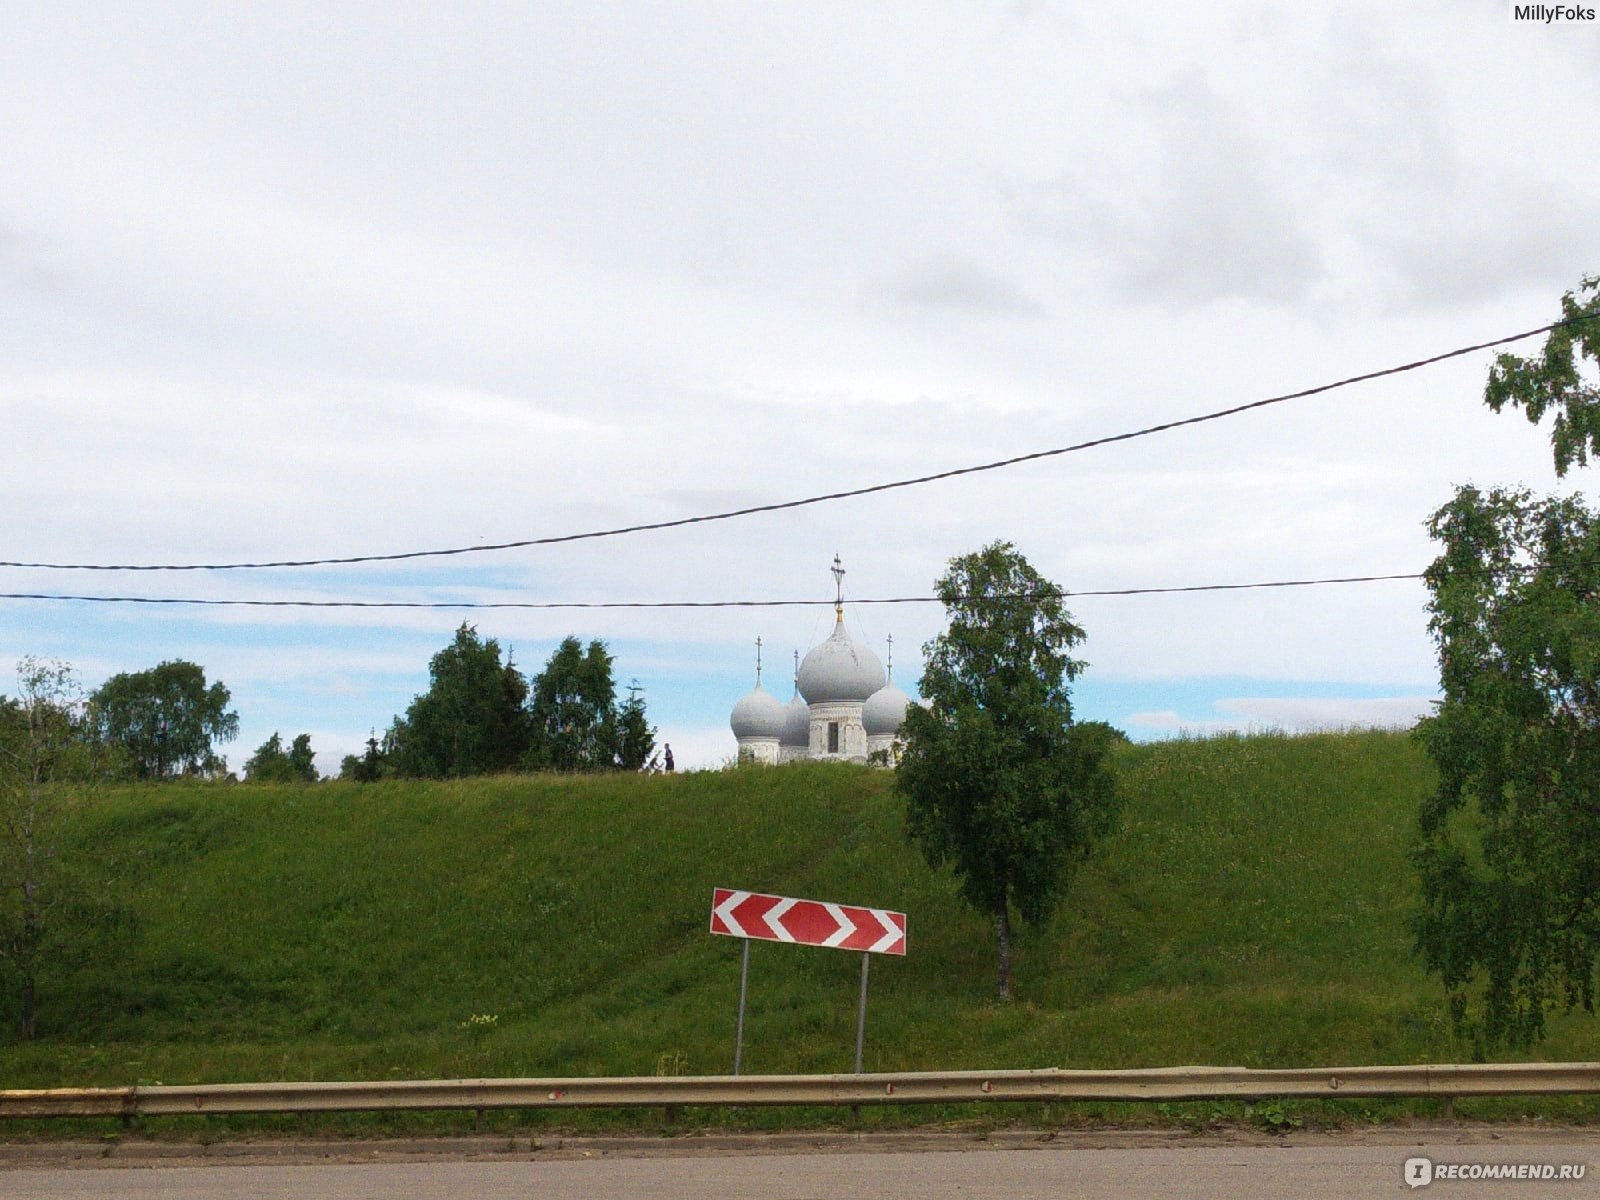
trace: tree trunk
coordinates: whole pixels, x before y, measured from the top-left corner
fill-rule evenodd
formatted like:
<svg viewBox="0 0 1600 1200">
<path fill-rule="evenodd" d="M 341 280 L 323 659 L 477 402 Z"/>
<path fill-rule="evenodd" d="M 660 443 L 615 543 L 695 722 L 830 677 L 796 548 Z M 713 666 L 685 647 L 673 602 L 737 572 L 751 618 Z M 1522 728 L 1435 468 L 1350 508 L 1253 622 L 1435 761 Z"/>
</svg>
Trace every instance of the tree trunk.
<svg viewBox="0 0 1600 1200">
<path fill-rule="evenodd" d="M 1006 900 L 1002 899 L 995 913 L 998 959 L 998 999 L 1004 1002 L 1012 1001 L 1011 970 L 1012 949 L 1008 905 Z"/>
</svg>

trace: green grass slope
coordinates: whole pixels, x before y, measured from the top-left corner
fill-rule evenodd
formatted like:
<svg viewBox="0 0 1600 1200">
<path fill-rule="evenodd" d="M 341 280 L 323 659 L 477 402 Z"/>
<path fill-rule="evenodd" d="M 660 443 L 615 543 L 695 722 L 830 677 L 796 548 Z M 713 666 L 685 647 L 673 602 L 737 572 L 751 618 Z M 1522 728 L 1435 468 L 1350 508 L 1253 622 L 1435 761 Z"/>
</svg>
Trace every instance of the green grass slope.
<svg viewBox="0 0 1600 1200">
<path fill-rule="evenodd" d="M 0 1041 L 0 1086 L 348 1078 L 723 1073 L 730 1069 L 740 943 L 707 933 L 711 888 L 724 885 L 902 909 L 909 914 L 909 954 L 872 961 L 868 1070 L 1229 1064 L 1262 1067 L 1458 1059 L 1439 990 L 1412 955 L 1405 921 L 1416 887 L 1404 853 L 1431 773 L 1406 736 L 1358 734 L 1182 741 L 1122 748 L 1117 764 L 1127 803 L 1120 829 L 1081 871 L 1057 919 L 1018 938 L 1017 1004 L 994 1004 L 993 931 L 904 843 L 902 809 L 887 773 L 823 764 L 651 777 L 512 777 L 434 784 L 126 788 L 93 798 L 76 813 L 68 853 L 109 869 L 119 922 L 70 931 L 91 953 L 48 973 L 41 992 L 41 1040 L 28 1046 Z M 744 1068 L 751 1073 L 843 1071 L 851 1066 L 859 956 L 758 942 L 753 948 Z M 1558 1019 L 1540 1058 L 1593 1058 L 1594 1018 Z M 13 1019 L 12 982 L 1 975 L 0 1021 Z"/>
</svg>

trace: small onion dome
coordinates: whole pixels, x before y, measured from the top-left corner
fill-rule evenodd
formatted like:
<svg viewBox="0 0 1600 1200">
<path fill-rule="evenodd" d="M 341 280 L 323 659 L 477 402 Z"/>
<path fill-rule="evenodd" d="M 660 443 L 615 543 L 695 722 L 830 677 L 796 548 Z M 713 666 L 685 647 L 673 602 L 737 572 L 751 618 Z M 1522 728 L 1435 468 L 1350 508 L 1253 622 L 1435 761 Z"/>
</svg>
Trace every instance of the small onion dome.
<svg viewBox="0 0 1600 1200">
<path fill-rule="evenodd" d="M 871 695 L 864 704 L 862 712 L 862 722 L 865 733 L 869 736 L 880 735 L 893 735 L 898 733 L 904 721 L 906 712 L 911 702 L 907 695 L 891 683 Z"/>
<path fill-rule="evenodd" d="M 809 703 L 848 702 L 863 702 L 885 685 L 885 674 L 881 662 L 870 648 L 855 641 L 847 633 L 841 616 L 829 638 L 809 652 L 801 662 L 797 678 L 799 690 Z"/>
<path fill-rule="evenodd" d="M 785 710 L 782 731 L 779 738 L 780 746 L 804 748 L 809 746 L 810 708 L 797 692 Z"/>
<path fill-rule="evenodd" d="M 758 684 L 753 691 L 740 699 L 733 708 L 730 719 L 730 725 L 736 738 L 740 739 L 752 737 L 767 738 L 777 738 L 782 730 L 785 718 L 785 706 Z"/>
</svg>

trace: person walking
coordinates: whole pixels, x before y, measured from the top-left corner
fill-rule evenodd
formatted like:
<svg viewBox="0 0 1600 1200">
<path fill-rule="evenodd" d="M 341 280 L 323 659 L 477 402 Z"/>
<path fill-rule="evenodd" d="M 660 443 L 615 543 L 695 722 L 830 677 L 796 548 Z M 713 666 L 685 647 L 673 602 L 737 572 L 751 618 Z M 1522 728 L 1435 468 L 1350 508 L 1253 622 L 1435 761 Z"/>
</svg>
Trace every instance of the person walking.
<svg viewBox="0 0 1600 1200">
<path fill-rule="evenodd" d="M 674 757 L 669 743 L 664 745 L 664 769 L 666 773 L 673 773 L 675 769 Z"/>
</svg>

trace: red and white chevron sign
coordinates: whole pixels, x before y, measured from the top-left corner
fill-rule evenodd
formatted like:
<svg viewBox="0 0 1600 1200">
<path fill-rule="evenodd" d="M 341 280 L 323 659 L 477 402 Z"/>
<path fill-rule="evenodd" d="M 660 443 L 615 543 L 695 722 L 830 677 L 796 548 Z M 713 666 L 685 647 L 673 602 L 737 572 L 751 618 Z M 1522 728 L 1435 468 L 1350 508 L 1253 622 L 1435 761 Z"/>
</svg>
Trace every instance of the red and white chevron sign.
<svg viewBox="0 0 1600 1200">
<path fill-rule="evenodd" d="M 904 956 L 906 944 L 906 915 L 887 910 L 784 897 L 725 888 L 714 888 L 710 930 L 713 934 Z"/>
</svg>

